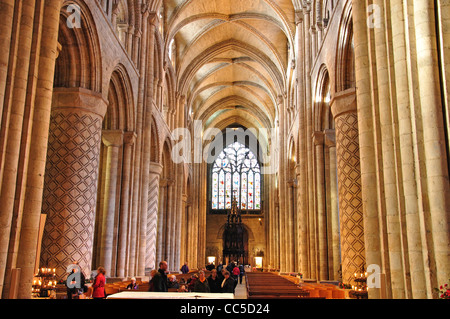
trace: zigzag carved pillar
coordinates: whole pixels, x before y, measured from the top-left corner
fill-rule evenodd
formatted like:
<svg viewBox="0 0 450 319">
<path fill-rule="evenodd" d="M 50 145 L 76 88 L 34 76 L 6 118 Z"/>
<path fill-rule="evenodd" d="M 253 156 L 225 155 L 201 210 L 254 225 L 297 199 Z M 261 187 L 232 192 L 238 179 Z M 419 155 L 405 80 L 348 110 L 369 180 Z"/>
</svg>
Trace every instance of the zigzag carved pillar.
<svg viewBox="0 0 450 319">
<path fill-rule="evenodd" d="M 65 278 L 67 266 L 75 260 L 77 261 L 87 277 L 91 270 L 92 252 L 97 193 L 99 159 L 102 131 L 102 123 L 107 104 L 100 94 L 80 88 L 65 89 L 59 88 L 54 90 L 50 127 L 42 211 L 47 215 L 42 244 L 40 260 L 42 266 L 47 266 L 57 269 L 57 277 L 61 279 Z"/>
<path fill-rule="evenodd" d="M 336 129 L 336 141 L 338 184 L 339 203 L 341 238 L 341 247 L 342 277 L 343 283 L 352 284 L 354 273 L 362 268 L 365 264 L 365 252 L 364 229 L 363 211 L 361 189 L 361 175 L 359 145 L 359 136 L 356 97 L 355 90 L 351 89 L 343 92 L 337 93 L 330 105 L 335 119 Z"/>
<path fill-rule="evenodd" d="M 145 267 L 148 269 L 157 269 L 156 254 L 156 244 L 157 236 L 159 197 L 160 179 L 163 168 L 161 164 L 152 162 L 150 164 L 149 181 L 148 204 L 147 227 L 147 245 L 146 243 L 147 250 Z"/>
</svg>

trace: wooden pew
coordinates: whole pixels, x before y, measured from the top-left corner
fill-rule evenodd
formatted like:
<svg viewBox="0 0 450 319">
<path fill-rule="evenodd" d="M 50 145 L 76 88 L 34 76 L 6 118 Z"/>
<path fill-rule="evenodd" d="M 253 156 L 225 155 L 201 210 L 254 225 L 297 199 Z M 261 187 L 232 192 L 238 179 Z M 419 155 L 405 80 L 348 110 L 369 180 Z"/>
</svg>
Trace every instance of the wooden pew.
<svg viewBox="0 0 450 319">
<path fill-rule="evenodd" d="M 310 293 L 307 291 L 300 288 L 294 283 L 276 274 L 268 272 L 261 272 L 253 273 L 247 272 L 246 277 L 247 293 L 248 299 L 272 299 L 276 298 L 287 299 L 299 299 L 310 298 Z"/>
</svg>

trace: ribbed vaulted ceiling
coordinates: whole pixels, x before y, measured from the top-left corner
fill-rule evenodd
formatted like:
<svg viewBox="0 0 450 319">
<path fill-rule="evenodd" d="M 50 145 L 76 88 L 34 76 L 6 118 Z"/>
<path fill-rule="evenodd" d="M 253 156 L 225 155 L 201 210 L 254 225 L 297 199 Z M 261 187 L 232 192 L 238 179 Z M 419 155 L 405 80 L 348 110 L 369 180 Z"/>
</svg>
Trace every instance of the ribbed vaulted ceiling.
<svg viewBox="0 0 450 319">
<path fill-rule="evenodd" d="M 194 120 L 202 120 L 205 126 L 214 125 L 219 126 L 233 121 L 248 127 L 263 128 L 273 127 L 277 115 L 277 97 L 286 93 L 286 74 L 293 59 L 292 52 L 295 28 L 294 19 L 294 9 L 291 0 L 226 0 L 222 1 L 202 0 L 169 0 L 164 2 L 165 15 L 167 20 L 166 43 L 174 39 L 176 44 L 176 68 L 179 91 L 185 95 Z"/>
</svg>

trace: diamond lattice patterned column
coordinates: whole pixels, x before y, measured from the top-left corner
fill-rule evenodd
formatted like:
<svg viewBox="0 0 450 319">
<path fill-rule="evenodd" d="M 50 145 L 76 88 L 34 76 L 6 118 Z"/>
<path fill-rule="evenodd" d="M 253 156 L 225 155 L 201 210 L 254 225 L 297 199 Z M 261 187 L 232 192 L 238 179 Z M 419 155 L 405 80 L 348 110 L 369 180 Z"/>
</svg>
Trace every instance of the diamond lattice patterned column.
<svg viewBox="0 0 450 319">
<path fill-rule="evenodd" d="M 90 274 L 92 254 L 97 192 L 99 158 L 102 130 L 102 122 L 106 109 L 106 103 L 102 97 L 93 92 L 77 88 L 78 89 L 55 89 L 52 108 L 43 201 L 43 213 L 47 214 L 46 223 L 43 236 L 40 261 L 42 265 L 57 269 L 57 275 L 59 279 L 64 278 L 67 266 L 74 261 L 78 261 L 80 266 L 86 275 Z"/>
<path fill-rule="evenodd" d="M 337 95 L 332 102 L 332 110 L 335 118 L 336 130 L 336 143 L 337 161 L 339 202 L 340 224 L 341 248 L 342 279 L 344 283 L 352 284 L 353 279 L 353 274 L 361 269 L 365 264 L 365 251 L 363 211 L 361 190 L 361 170 L 360 165 L 359 142 L 358 119 L 356 111 L 356 96 L 354 90 L 349 90 Z"/>
</svg>

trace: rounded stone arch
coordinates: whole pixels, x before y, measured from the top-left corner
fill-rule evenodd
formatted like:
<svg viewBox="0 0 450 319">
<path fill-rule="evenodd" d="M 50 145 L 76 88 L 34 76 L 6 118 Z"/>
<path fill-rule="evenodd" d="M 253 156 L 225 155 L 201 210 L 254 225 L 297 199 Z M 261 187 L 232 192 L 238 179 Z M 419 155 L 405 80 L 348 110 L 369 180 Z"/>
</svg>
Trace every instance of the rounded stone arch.
<svg viewBox="0 0 450 319">
<path fill-rule="evenodd" d="M 164 142 L 162 144 L 160 158 L 160 163 L 163 167 L 163 168 L 162 178 L 171 179 L 175 177 L 173 175 L 175 170 L 174 168 L 174 164 L 172 160 L 172 143 L 171 143 L 169 138 L 166 138 Z"/>
<path fill-rule="evenodd" d="M 184 181 L 185 181 L 184 186 L 184 193 L 187 197 L 188 202 L 189 201 L 191 193 L 192 193 L 192 187 L 191 182 L 192 178 L 191 174 L 189 170 L 187 170 Z M 184 169 L 186 170 L 186 168 Z"/>
<path fill-rule="evenodd" d="M 74 0 L 63 1 L 60 13 L 59 33 L 58 38 L 60 52 L 56 61 L 54 83 L 54 87 L 70 88 L 81 87 L 96 92 L 101 92 L 102 73 L 101 68 L 102 63 L 101 58 L 101 52 L 96 25 L 88 7 L 85 5 L 84 1 Z M 68 19 L 72 16 L 71 4 L 80 7 L 80 28 L 68 26 Z"/>
<path fill-rule="evenodd" d="M 160 163 L 161 159 L 160 152 L 160 142 L 159 131 L 154 117 L 152 115 L 151 126 L 151 134 L 150 155 L 150 161 L 156 163 Z"/>
<path fill-rule="evenodd" d="M 174 113 L 177 111 L 176 106 L 177 108 L 176 97 L 176 82 L 175 78 L 176 76 L 173 71 L 174 71 L 172 67 L 171 66 L 167 66 L 165 74 L 164 73 L 165 79 L 163 89 L 164 90 L 163 95 L 163 105 L 165 105 L 167 109 L 161 111 L 167 111 L 169 115 L 170 113 Z M 169 119 L 171 118 L 168 115 L 166 118 L 166 123 L 170 123 Z M 175 126 L 176 128 L 176 124 L 175 122 Z"/>
<path fill-rule="evenodd" d="M 336 85 L 335 91 L 338 92 L 344 91 L 348 89 L 356 87 L 355 70 L 355 62 L 353 38 L 353 26 L 352 5 L 351 1 L 347 1 L 341 18 L 340 27 L 338 38 L 336 60 L 336 77 L 335 81 Z"/>
<path fill-rule="evenodd" d="M 313 125 L 315 131 L 322 131 L 326 129 L 334 129 L 334 121 L 332 113 L 330 108 L 331 94 L 331 83 L 329 74 L 328 69 L 325 64 L 321 66 L 318 74 L 315 89 L 315 95 L 313 107 Z"/>
<path fill-rule="evenodd" d="M 288 171 L 290 179 L 295 179 L 296 175 L 296 168 L 298 155 L 297 152 L 297 145 L 294 136 L 291 135 L 289 139 L 288 148 L 288 165 L 289 171 Z"/>
<path fill-rule="evenodd" d="M 126 0 L 119 0 L 116 2 L 115 13 L 115 21 L 112 21 L 116 33 L 121 43 L 125 45 L 127 40 L 126 35 L 128 31 L 130 24 L 130 17 L 131 19 L 130 9 L 129 5 L 132 4 L 132 1 Z"/>
<path fill-rule="evenodd" d="M 127 71 L 123 65 L 119 64 L 112 73 L 108 93 L 108 100 L 109 104 L 107 110 L 103 123 L 103 129 L 119 130 L 131 132 L 135 130 L 134 101 L 133 93 L 129 76 Z"/>
</svg>

